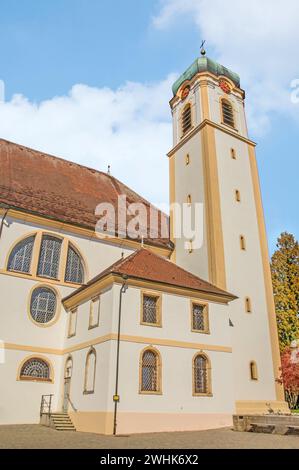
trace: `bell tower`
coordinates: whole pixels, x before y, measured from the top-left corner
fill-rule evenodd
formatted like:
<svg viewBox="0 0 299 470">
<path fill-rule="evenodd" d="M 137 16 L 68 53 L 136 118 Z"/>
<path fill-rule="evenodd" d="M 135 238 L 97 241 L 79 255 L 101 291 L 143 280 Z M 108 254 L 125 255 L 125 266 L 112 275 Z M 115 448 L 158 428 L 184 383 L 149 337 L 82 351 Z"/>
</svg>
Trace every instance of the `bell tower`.
<svg viewBox="0 0 299 470">
<path fill-rule="evenodd" d="M 176 213 L 172 210 L 170 216 L 172 241 L 175 245 L 173 260 L 180 266 L 238 297 L 229 307 L 232 326 L 236 402 L 237 412 L 244 413 L 250 411 L 266 411 L 266 401 L 278 409 L 285 409 L 283 389 L 275 380 L 279 377 L 280 358 L 267 241 L 255 153 L 255 144 L 248 136 L 245 111 L 245 92 L 241 89 L 239 75 L 208 58 L 202 49 L 202 54 L 178 79 L 173 86 L 173 97 L 170 102 L 173 120 L 173 149 L 169 152 L 170 184 L 170 203 L 189 204 L 192 211 L 196 204 L 203 205 L 203 242 L 200 248 L 191 246 L 193 241 L 175 237 Z"/>
</svg>

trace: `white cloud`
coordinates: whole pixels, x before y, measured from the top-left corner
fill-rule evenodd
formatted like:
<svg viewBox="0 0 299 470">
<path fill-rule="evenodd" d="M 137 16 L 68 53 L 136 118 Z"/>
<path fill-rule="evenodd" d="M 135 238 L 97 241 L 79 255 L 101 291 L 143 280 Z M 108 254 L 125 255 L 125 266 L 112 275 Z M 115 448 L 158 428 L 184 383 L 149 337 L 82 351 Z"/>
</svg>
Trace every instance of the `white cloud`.
<svg viewBox="0 0 299 470">
<path fill-rule="evenodd" d="M 0 103 L 1 137 L 49 153 L 104 171 L 110 163 L 112 174 L 150 200 L 157 203 L 168 202 L 168 164 L 166 153 L 171 148 L 172 126 L 168 100 L 172 84 L 176 77 L 172 75 L 162 82 L 151 84 L 129 83 L 115 91 L 108 88 L 93 88 L 80 84 L 74 86 L 67 96 L 56 97 L 38 104 L 30 102 L 25 96 L 16 95 L 8 102 Z"/>
<path fill-rule="evenodd" d="M 215 58 L 224 65 L 241 74 L 241 83 L 248 93 L 249 101 L 248 112 L 250 127 L 257 134 L 268 128 L 271 115 L 274 112 L 290 115 L 299 120 L 299 106 L 291 102 L 291 89 L 290 84 L 293 79 L 299 78 L 298 59 L 299 27 L 298 29 L 299 5 L 298 0 L 252 0 L 248 2 L 237 0 L 161 0 L 161 10 L 158 16 L 153 19 L 154 26 L 164 30 L 180 19 L 182 15 L 188 15 L 192 17 L 200 33 L 200 37 L 207 39 L 207 49 L 212 48 L 215 52 Z"/>
</svg>

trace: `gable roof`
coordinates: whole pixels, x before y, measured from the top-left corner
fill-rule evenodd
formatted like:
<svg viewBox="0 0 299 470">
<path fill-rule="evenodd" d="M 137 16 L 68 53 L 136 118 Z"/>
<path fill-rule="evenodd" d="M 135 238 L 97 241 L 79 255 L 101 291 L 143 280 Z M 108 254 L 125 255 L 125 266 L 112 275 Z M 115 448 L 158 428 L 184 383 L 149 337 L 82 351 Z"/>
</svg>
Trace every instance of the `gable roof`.
<svg viewBox="0 0 299 470">
<path fill-rule="evenodd" d="M 145 248 L 141 248 L 125 258 L 120 259 L 91 280 L 85 285 L 81 287 L 68 296 L 63 301 L 67 300 L 109 275 L 117 275 L 135 279 L 148 281 L 181 288 L 199 291 L 203 293 L 215 295 L 230 300 L 236 299 L 237 297 L 219 288 L 183 269 L 167 259 L 160 256 Z"/>
<path fill-rule="evenodd" d="M 95 230 L 96 222 L 100 219 L 95 216 L 95 210 L 99 203 L 111 203 L 117 211 L 118 196 L 125 195 L 127 200 L 127 206 L 132 203 L 143 203 L 147 210 L 148 222 L 150 217 L 150 207 L 159 214 L 159 222 L 162 216 L 168 221 L 168 217 L 157 209 L 150 205 L 150 203 L 111 175 L 13 143 L 0 139 L 0 204 L 15 209 L 89 229 Z M 150 238 L 148 227 L 145 243 L 163 248 L 172 249 L 173 245 L 169 238 Z M 116 233 L 118 228 L 116 218 Z"/>
</svg>

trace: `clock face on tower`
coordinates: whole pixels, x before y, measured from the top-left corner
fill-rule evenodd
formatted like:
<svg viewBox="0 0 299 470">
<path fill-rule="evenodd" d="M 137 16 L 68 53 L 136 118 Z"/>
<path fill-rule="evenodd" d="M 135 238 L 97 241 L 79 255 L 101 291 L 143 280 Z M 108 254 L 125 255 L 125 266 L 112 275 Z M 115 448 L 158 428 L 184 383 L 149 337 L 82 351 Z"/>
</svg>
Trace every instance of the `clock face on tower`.
<svg viewBox="0 0 299 470">
<path fill-rule="evenodd" d="M 230 94 L 231 92 L 231 86 L 226 80 L 222 79 L 220 79 L 219 84 L 220 88 L 227 94 Z"/>
<path fill-rule="evenodd" d="M 189 95 L 190 89 L 190 85 L 189 87 L 188 85 L 184 87 L 181 93 L 181 99 L 184 100 Z"/>
</svg>

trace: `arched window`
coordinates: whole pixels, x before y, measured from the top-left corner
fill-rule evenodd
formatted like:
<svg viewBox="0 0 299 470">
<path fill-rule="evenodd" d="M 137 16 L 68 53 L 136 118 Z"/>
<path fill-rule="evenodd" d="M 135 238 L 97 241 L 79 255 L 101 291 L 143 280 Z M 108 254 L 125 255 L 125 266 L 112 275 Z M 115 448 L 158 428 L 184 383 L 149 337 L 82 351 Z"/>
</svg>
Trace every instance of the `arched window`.
<svg viewBox="0 0 299 470">
<path fill-rule="evenodd" d="M 258 379 L 258 374 L 257 365 L 255 361 L 251 361 L 250 364 L 250 376 L 251 380 L 257 381 Z"/>
<path fill-rule="evenodd" d="M 41 245 L 37 274 L 40 276 L 54 279 L 58 279 L 60 257 L 62 241 L 61 239 L 48 235 L 43 235 Z"/>
<path fill-rule="evenodd" d="M 35 236 L 31 236 L 26 238 L 17 244 L 13 249 L 9 257 L 8 266 L 8 271 L 15 271 L 25 273 L 29 273 L 30 271 L 31 262 L 34 244 Z"/>
<path fill-rule="evenodd" d="M 71 245 L 69 245 L 68 249 L 66 269 L 65 276 L 65 281 L 68 282 L 76 283 L 81 284 L 84 282 L 84 271 L 83 264 L 82 260 L 80 256 Z"/>
<path fill-rule="evenodd" d="M 30 301 L 30 312 L 31 316 L 35 322 L 42 324 L 46 324 L 50 322 L 55 316 L 57 308 L 57 300 L 55 291 L 53 289 L 46 287 L 38 287 L 33 290 Z"/>
<path fill-rule="evenodd" d="M 193 391 L 194 395 L 209 395 L 211 392 L 210 364 L 208 358 L 203 354 L 199 354 L 195 356 L 193 366 Z"/>
<path fill-rule="evenodd" d="M 235 127 L 234 116 L 233 106 L 232 105 L 228 100 L 224 99 L 222 100 L 221 101 L 222 113 L 223 123 L 228 125 L 232 127 Z"/>
<path fill-rule="evenodd" d="M 38 358 L 29 358 L 23 365 L 20 372 L 20 379 L 23 380 L 48 381 L 51 381 L 49 364 L 45 360 Z"/>
<path fill-rule="evenodd" d="M 84 395 L 85 394 L 90 394 L 94 393 L 95 387 L 96 362 L 96 352 L 94 348 L 92 348 L 87 354 L 85 370 Z"/>
<path fill-rule="evenodd" d="M 161 372 L 161 366 L 159 356 L 157 352 L 152 350 L 153 349 L 148 349 L 142 353 L 141 364 L 141 378 L 140 391 L 143 393 L 156 393 L 161 391 L 161 380 L 160 376 Z"/>
<path fill-rule="evenodd" d="M 191 129 L 192 125 L 192 120 L 191 105 L 189 104 L 187 104 L 184 109 L 182 113 L 182 118 L 181 116 L 182 122 L 182 133 L 184 134 L 189 130 Z"/>
</svg>

